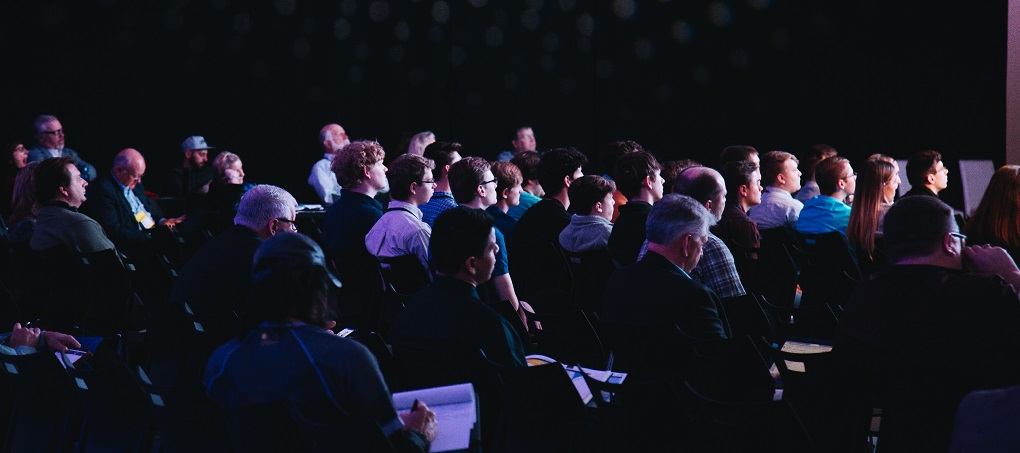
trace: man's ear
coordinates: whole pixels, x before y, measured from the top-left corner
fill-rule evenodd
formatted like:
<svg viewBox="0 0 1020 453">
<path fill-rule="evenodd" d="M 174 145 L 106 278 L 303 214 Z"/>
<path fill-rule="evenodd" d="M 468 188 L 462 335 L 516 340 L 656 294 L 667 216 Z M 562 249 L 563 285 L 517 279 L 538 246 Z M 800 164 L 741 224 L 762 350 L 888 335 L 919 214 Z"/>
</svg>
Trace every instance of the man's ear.
<svg viewBox="0 0 1020 453">
<path fill-rule="evenodd" d="M 784 185 L 787 183 L 787 179 L 785 175 L 781 173 L 779 174 L 778 174 L 776 178 L 776 182 L 780 185 Z"/>
<path fill-rule="evenodd" d="M 409 185 L 409 193 L 413 195 L 414 193 L 415 195 L 417 191 L 416 189 L 417 183 L 413 182 L 412 181 Z"/>
<path fill-rule="evenodd" d="M 653 184 L 652 177 L 653 176 L 646 176 L 642 182 L 642 187 L 651 188 Z"/>
<path fill-rule="evenodd" d="M 470 275 L 476 275 L 477 271 L 476 258 L 472 256 L 467 257 L 464 262 L 464 267 Z"/>
<path fill-rule="evenodd" d="M 369 167 L 362 167 L 364 180 L 365 179 L 370 179 L 369 174 L 370 176 L 370 171 Z"/>
<path fill-rule="evenodd" d="M 955 255 L 958 253 L 954 249 L 954 245 L 955 239 L 951 234 L 947 233 L 944 237 L 942 247 L 945 252 L 950 255 Z"/>
<path fill-rule="evenodd" d="M 926 180 L 928 184 L 934 184 L 936 180 L 936 176 L 933 172 L 932 174 L 928 174 L 926 177 Z"/>
<path fill-rule="evenodd" d="M 567 175 L 569 176 L 564 176 L 563 180 L 563 184 L 564 186 L 569 188 L 571 184 L 572 180 L 571 181 L 571 176 Z"/>
<path fill-rule="evenodd" d="M 748 185 L 740 185 L 738 189 L 741 197 L 747 197 L 749 193 L 749 189 Z"/>
<path fill-rule="evenodd" d="M 596 212 L 600 213 L 604 212 L 604 207 L 602 202 L 600 201 L 599 201 L 595 203 L 594 207 Z"/>
<path fill-rule="evenodd" d="M 511 191 L 511 188 L 506 188 L 500 193 L 500 197 L 504 199 L 508 199 Z"/>
</svg>

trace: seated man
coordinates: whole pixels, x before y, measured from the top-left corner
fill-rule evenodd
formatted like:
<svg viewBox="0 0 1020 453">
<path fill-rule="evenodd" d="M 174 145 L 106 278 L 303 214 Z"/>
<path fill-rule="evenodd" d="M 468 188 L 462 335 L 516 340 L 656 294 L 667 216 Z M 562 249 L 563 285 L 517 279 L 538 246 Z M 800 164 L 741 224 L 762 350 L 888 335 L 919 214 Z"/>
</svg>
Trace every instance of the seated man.
<svg viewBox="0 0 1020 453">
<path fill-rule="evenodd" d="M 434 191 L 435 183 L 432 170 L 434 166 L 433 161 L 417 155 L 404 154 L 397 157 L 389 166 L 388 177 L 391 188 L 390 194 L 391 198 L 387 210 L 366 235 L 365 244 L 369 253 L 379 259 L 399 257 L 409 255 L 418 257 L 423 269 L 428 270 L 428 244 L 432 229 L 423 221 L 420 206 L 428 202 Z M 382 265 L 388 269 L 388 264 L 384 261 Z"/>
<path fill-rule="evenodd" d="M 709 229 L 716 219 L 703 205 L 688 196 L 671 194 L 656 203 L 648 217 L 648 251 L 641 260 L 613 273 L 607 286 L 602 319 L 607 326 L 636 327 L 676 323 L 687 336 L 699 339 L 725 339 L 730 337 L 729 326 L 718 297 L 713 291 L 692 279 L 689 274 L 699 262 Z"/>
<path fill-rule="evenodd" d="M 815 178 L 815 170 L 818 163 L 828 158 L 838 155 L 837 150 L 830 146 L 825 144 L 817 144 L 810 147 L 802 157 L 803 165 L 799 168 L 803 169 L 802 182 L 802 186 L 800 190 L 795 193 L 795 198 L 800 201 L 804 202 L 820 194 L 820 190 Z"/>
<path fill-rule="evenodd" d="M 528 209 L 518 222 L 513 246 L 541 243 L 558 243 L 558 235 L 570 222 L 568 189 L 573 181 L 583 176 L 582 168 L 588 161 L 584 154 L 574 148 L 558 148 L 550 151 L 542 156 L 539 166 L 539 181 L 545 192 L 545 199 Z"/>
<path fill-rule="evenodd" d="M 376 424 L 389 439 L 397 451 L 427 451 L 436 433 L 435 414 L 421 403 L 410 413 L 398 416 L 376 359 L 366 347 L 353 340 L 339 337 L 329 330 L 337 324 L 329 316 L 329 292 L 340 283 L 326 269 L 326 259 L 319 246 L 305 236 L 295 233 L 275 235 L 263 243 L 256 252 L 252 272 L 254 302 L 261 310 L 263 323 L 240 338 L 233 339 L 216 350 L 209 360 L 204 377 L 207 394 L 228 413 L 236 413 L 252 406 L 279 403 L 300 414 L 302 419 L 321 426 L 351 418 Z M 318 451 L 337 439 L 318 439 L 312 450 Z"/>
<path fill-rule="evenodd" d="M 909 159 L 906 168 L 908 181 L 911 185 L 911 189 L 903 197 L 919 195 L 938 197 L 938 193 L 947 188 L 948 184 L 948 170 L 943 163 L 941 154 L 933 150 L 928 150 L 913 154 Z"/>
<path fill-rule="evenodd" d="M 574 182 L 569 189 L 571 220 L 567 227 L 560 233 L 559 243 L 564 250 L 577 253 L 608 249 L 608 242 L 614 226 L 610 220 L 614 212 L 615 201 L 613 196 L 616 190 L 615 182 L 596 175 L 587 175 Z"/>
<path fill-rule="evenodd" d="M 720 154 L 720 159 L 719 168 L 725 167 L 726 163 L 747 160 L 752 161 L 756 169 L 759 167 L 760 163 L 759 153 L 755 147 L 743 145 L 732 145 L 724 148 Z"/>
<path fill-rule="evenodd" d="M 522 190 L 519 204 L 508 209 L 507 213 L 516 220 L 519 221 L 524 212 L 541 200 L 545 193 L 538 179 L 538 167 L 541 160 L 541 155 L 534 151 L 528 151 L 517 154 L 509 161 L 517 166 L 522 175 Z"/>
<path fill-rule="evenodd" d="M 43 251 L 58 247 L 64 247 L 80 253 L 91 253 L 115 248 L 114 244 L 108 239 L 100 224 L 91 218 L 77 211 L 86 198 L 86 188 L 88 184 L 81 176 L 72 158 L 68 157 L 46 159 L 39 163 L 35 175 L 35 194 L 40 203 L 34 232 L 29 243 L 30 248 L 35 251 Z"/>
<path fill-rule="evenodd" d="M 881 444 L 890 451 L 945 451 L 949 445 L 953 416 L 962 398 L 971 391 L 1020 384 L 1020 331 L 1016 327 L 1020 322 L 1020 270 L 1003 249 L 989 246 L 966 246 L 953 217 L 953 210 L 934 196 L 903 197 L 889 209 L 884 226 L 885 249 L 891 263 L 858 285 L 846 305 L 846 310 L 840 319 L 834 348 L 851 358 L 845 372 L 859 371 L 874 382 L 855 382 L 854 386 L 873 387 L 883 408 Z"/>
<path fill-rule="evenodd" d="M 451 192 L 448 174 L 450 167 L 462 158 L 459 152 L 461 145 L 455 142 L 433 142 L 425 148 L 422 156 L 435 162 L 434 178 L 437 183 L 432 197 L 426 204 L 419 206 L 423 214 L 423 221 L 431 227 L 437 216 L 443 211 L 458 205 Z"/>
<path fill-rule="evenodd" d="M 530 126 L 525 125 L 517 128 L 514 132 L 511 142 L 513 150 L 507 150 L 500 153 L 497 157 L 496 161 L 510 162 L 515 156 L 525 152 L 535 152 L 537 149 L 537 144 L 533 130 Z"/>
<path fill-rule="evenodd" d="M 703 255 L 691 273 L 693 279 L 705 285 L 720 297 L 732 297 L 745 295 L 746 293 L 736 268 L 733 256 L 722 240 L 709 232 L 703 247 Z M 674 193 L 690 196 L 710 211 L 717 221 L 721 219 L 725 208 L 727 191 L 724 181 L 720 173 L 708 167 L 690 167 L 679 174 L 674 186 Z"/>
<path fill-rule="evenodd" d="M 214 176 L 212 167 L 209 163 L 209 150 L 215 148 L 208 145 L 203 136 L 191 136 L 184 140 L 181 145 L 183 160 L 181 166 L 175 167 L 168 171 L 165 196 L 185 198 L 192 207 L 198 202 L 194 199 L 207 194 Z"/>
<path fill-rule="evenodd" d="M 512 242 L 517 221 L 507 212 L 513 207 L 519 205 L 523 191 L 522 187 L 523 177 L 519 169 L 513 163 L 500 161 L 491 163 L 491 170 L 496 180 L 496 190 L 497 198 L 495 204 L 486 208 L 487 212 L 492 215 L 497 229 L 502 233 L 506 242 Z"/>
<path fill-rule="evenodd" d="M 146 231 L 157 226 L 172 227 L 184 220 L 184 217 L 167 219 L 162 217 L 162 212 L 157 203 L 148 196 L 141 181 L 146 169 L 146 164 L 142 155 L 135 149 L 127 148 L 118 153 L 114 160 L 113 169 L 109 177 L 102 178 L 89 189 L 90 200 L 86 206 L 86 211 L 101 224 L 108 235 L 122 252 L 129 255 L 146 246 L 150 232 Z"/>
<path fill-rule="evenodd" d="M 802 174 L 798 169 L 798 159 L 792 154 L 782 151 L 770 151 L 761 156 L 761 182 L 766 185 L 766 192 L 762 194 L 760 204 L 747 210 L 747 214 L 757 225 L 759 229 L 766 229 L 782 227 L 794 228 L 804 204 L 790 195 L 797 192 L 801 189 L 801 178 Z"/>
<path fill-rule="evenodd" d="M 73 159 L 83 178 L 90 183 L 97 177 L 95 167 L 81 159 L 77 152 L 65 146 L 65 134 L 60 122 L 54 115 L 41 115 L 33 122 L 33 131 L 37 142 L 29 150 L 27 162 L 35 162 L 54 157 L 69 157 Z"/>
<path fill-rule="evenodd" d="M 607 243 L 611 257 L 621 265 L 629 265 L 636 261 L 646 237 L 646 219 L 654 204 L 662 198 L 664 188 L 660 165 L 651 153 L 639 151 L 625 154 L 616 161 L 614 179 L 620 191 L 627 199 L 627 203 L 619 208 L 620 213 L 614 224 L 612 233 Z"/>
<path fill-rule="evenodd" d="M 433 345 L 439 347 L 469 347 L 482 349 L 488 359 L 507 365 L 526 366 L 522 341 L 508 321 L 480 300 L 477 287 L 490 279 L 496 260 L 497 244 L 491 216 L 481 210 L 464 207 L 448 209 L 436 219 L 430 245 L 433 266 L 438 275 L 432 283 L 413 297 L 397 317 L 389 336 L 393 344 Z"/>
<path fill-rule="evenodd" d="M 730 162 L 723 166 L 722 173 L 727 185 L 727 202 L 720 221 L 712 228 L 712 232 L 729 244 L 744 248 L 755 249 L 760 247 L 761 236 L 755 222 L 748 217 L 747 213 L 748 209 L 759 204 L 762 196 L 762 191 L 759 174 L 753 162 L 746 160 Z"/>
<path fill-rule="evenodd" d="M 324 151 L 323 158 L 316 162 L 313 166 L 308 179 L 308 183 L 315 191 L 319 199 L 326 206 L 333 204 L 342 192 L 336 176 L 331 169 L 331 162 L 336 153 L 350 142 L 344 129 L 339 124 L 329 124 L 320 129 L 319 140 Z"/>
<path fill-rule="evenodd" d="M 845 236 L 852 208 L 843 201 L 850 195 L 854 193 L 856 185 L 856 174 L 847 159 L 836 156 L 824 160 L 818 163 L 815 170 L 815 178 L 821 194 L 806 201 L 796 224 L 796 230 L 802 233 L 811 234 L 819 234 L 838 231 Z"/>
</svg>

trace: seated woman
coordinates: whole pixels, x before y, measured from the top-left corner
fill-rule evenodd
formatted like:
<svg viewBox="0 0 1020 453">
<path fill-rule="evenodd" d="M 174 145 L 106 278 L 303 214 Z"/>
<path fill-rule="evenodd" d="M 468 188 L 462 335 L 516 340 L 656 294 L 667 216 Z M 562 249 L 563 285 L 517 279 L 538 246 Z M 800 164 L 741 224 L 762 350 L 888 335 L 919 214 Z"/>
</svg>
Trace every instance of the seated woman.
<svg viewBox="0 0 1020 453">
<path fill-rule="evenodd" d="M 213 163 L 215 177 L 210 187 L 207 199 L 207 208 L 210 212 L 207 227 L 215 235 L 231 225 L 240 199 L 254 184 L 244 182 L 245 173 L 242 162 L 238 155 L 228 151 L 223 151 L 216 156 Z"/>
<path fill-rule="evenodd" d="M 583 252 L 608 249 L 608 239 L 613 227 L 612 219 L 614 212 L 615 201 L 613 195 L 616 190 L 615 182 L 600 176 L 588 175 L 578 179 L 572 183 L 568 189 L 568 195 L 570 199 L 569 211 L 573 214 L 569 223 L 559 236 L 559 244 L 566 250 L 570 252 Z"/>
<path fill-rule="evenodd" d="M 885 214 L 891 206 L 900 182 L 898 165 L 890 158 L 880 155 L 875 155 L 867 160 L 858 174 L 852 209 L 847 229 L 847 238 L 855 250 L 862 275 L 866 276 L 888 262 L 880 248 L 876 245 L 876 239 L 882 236 L 883 221 Z"/>
<path fill-rule="evenodd" d="M 38 162 L 34 162 L 25 166 L 18 174 L 14 184 L 11 199 L 11 214 L 7 220 L 9 240 L 13 243 L 26 245 L 33 235 L 36 218 L 36 198 L 34 190 L 34 173 Z"/>
<path fill-rule="evenodd" d="M 0 183 L 0 211 L 6 216 L 10 215 L 12 211 L 11 199 L 16 178 L 20 170 L 24 168 L 27 164 L 27 160 L 28 152 L 21 141 L 16 140 L 5 143 L 3 149 L 4 155 L 8 157 L 8 161 L 3 173 L 3 179 Z"/>
<path fill-rule="evenodd" d="M 435 414 L 422 402 L 409 413 L 398 415 L 376 359 L 366 347 L 356 341 L 338 336 L 329 330 L 335 326 L 330 313 L 330 294 L 340 284 L 326 268 L 325 256 L 320 247 L 307 237 L 297 233 L 278 233 L 265 241 L 256 251 L 252 271 L 254 305 L 263 323 L 242 337 L 230 341 L 214 351 L 207 365 L 204 380 L 208 396 L 220 406 L 232 421 L 231 428 L 240 428 L 260 439 L 249 439 L 248 442 L 299 442 L 299 439 L 273 439 L 274 433 L 261 433 L 244 423 L 265 424 L 243 416 L 246 412 L 261 407 L 277 405 L 287 409 L 303 432 L 325 434 L 327 438 L 304 439 L 316 445 L 304 445 L 314 451 L 320 451 L 330 445 L 356 445 L 357 439 L 336 438 L 320 431 L 334 424 L 377 425 L 398 451 L 427 451 L 436 433 Z"/>
<path fill-rule="evenodd" d="M 989 245 L 1003 247 L 1015 261 L 1020 257 L 1020 165 L 1005 165 L 997 170 L 992 177 L 980 203 L 969 222 L 965 226 L 962 232 L 968 236 L 967 241 L 969 245 Z"/>
</svg>

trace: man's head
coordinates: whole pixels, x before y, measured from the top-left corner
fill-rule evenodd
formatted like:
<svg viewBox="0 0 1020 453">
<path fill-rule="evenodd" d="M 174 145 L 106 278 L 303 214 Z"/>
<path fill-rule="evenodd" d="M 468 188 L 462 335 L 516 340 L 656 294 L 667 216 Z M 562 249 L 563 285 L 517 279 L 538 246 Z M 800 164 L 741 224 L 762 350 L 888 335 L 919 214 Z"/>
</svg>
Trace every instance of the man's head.
<svg viewBox="0 0 1020 453">
<path fill-rule="evenodd" d="M 339 124 L 327 124 L 320 129 L 319 138 L 325 152 L 329 154 L 334 154 L 342 148 L 351 143 L 344 129 Z"/>
<path fill-rule="evenodd" d="M 798 169 L 799 161 L 793 154 L 783 151 L 770 151 L 762 154 L 760 165 L 762 184 L 771 187 L 775 187 L 793 193 L 800 190 L 802 172 Z"/>
<path fill-rule="evenodd" d="M 522 190 L 523 177 L 521 171 L 517 166 L 510 162 L 497 161 L 491 164 L 491 170 L 497 182 L 496 184 L 497 202 L 505 202 L 507 207 L 516 206 L 520 204 L 520 197 Z"/>
<path fill-rule="evenodd" d="M 199 169 L 205 166 L 208 162 L 208 150 L 216 148 L 208 145 L 203 136 L 191 136 L 184 140 L 181 146 L 185 159 L 185 167 Z"/>
<path fill-rule="evenodd" d="M 213 162 L 214 171 L 218 179 L 224 183 L 235 184 L 242 183 L 245 175 L 243 168 L 243 163 L 238 155 L 228 151 L 223 151 L 217 155 Z"/>
<path fill-rule="evenodd" d="M 452 165 L 462 159 L 460 152 L 461 148 L 461 144 L 456 142 L 440 142 L 436 141 L 424 147 L 423 156 L 434 161 L 436 166 L 434 173 L 436 181 L 445 181 L 447 177 L 447 173 Z"/>
<path fill-rule="evenodd" d="M 686 169 L 679 174 L 674 185 L 674 193 L 688 196 L 698 201 L 714 215 L 717 221 L 721 219 L 722 213 L 725 208 L 725 199 L 727 192 L 724 179 L 718 171 L 708 167 L 697 166 Z"/>
<path fill-rule="evenodd" d="M 63 150 L 65 143 L 65 138 L 61 123 L 54 115 L 41 115 L 33 122 L 33 133 L 38 143 L 45 148 Z"/>
<path fill-rule="evenodd" d="M 435 142 L 436 138 L 434 133 L 430 131 L 426 131 L 416 134 L 410 139 L 407 154 L 423 155 L 424 149 L 430 144 Z"/>
<path fill-rule="evenodd" d="M 402 154 L 391 162 L 387 175 L 391 188 L 390 195 L 392 199 L 407 202 L 416 206 L 427 203 L 433 194 L 436 184 L 433 175 L 434 162 L 421 156 L 412 154 Z"/>
<path fill-rule="evenodd" d="M 132 148 L 128 148 L 121 151 L 115 156 L 112 173 L 115 178 L 120 184 L 125 186 L 129 189 L 133 189 L 141 181 L 146 169 L 146 164 L 144 159 L 140 152 Z"/>
<path fill-rule="evenodd" d="M 689 273 L 696 266 L 702 255 L 702 248 L 707 240 L 709 227 L 716 223 L 717 217 L 707 210 L 703 203 L 688 196 L 674 193 L 666 196 L 654 205 L 647 219 L 646 228 L 649 249 L 663 252 L 665 256 Z"/>
<path fill-rule="evenodd" d="M 617 161 L 626 154 L 640 151 L 644 151 L 643 147 L 635 141 L 626 140 L 628 141 L 614 141 L 607 144 L 599 156 L 599 161 L 604 172 L 611 176 L 615 174 L 615 166 Z"/>
<path fill-rule="evenodd" d="M 745 160 L 751 160 L 757 167 L 760 163 L 759 154 L 757 150 L 753 146 L 735 145 L 725 147 L 720 154 L 720 168 L 729 162 Z"/>
<path fill-rule="evenodd" d="M 912 259 L 932 262 L 932 264 L 943 263 L 953 268 L 959 268 L 962 262 L 960 253 L 963 246 L 958 227 L 953 216 L 953 209 L 935 197 L 905 197 L 893 204 L 884 218 L 884 239 L 886 252 L 892 262 L 897 263 Z"/>
<path fill-rule="evenodd" d="M 53 201 L 62 201 L 75 208 L 80 207 L 86 198 L 85 194 L 88 183 L 81 176 L 80 172 L 75 165 L 74 159 L 66 157 L 44 159 L 35 170 L 35 191 L 36 197 L 40 202 Z"/>
<path fill-rule="evenodd" d="M 252 276 L 254 304 L 261 312 L 261 319 L 272 322 L 289 322 L 296 320 L 307 324 L 328 328 L 332 325 L 335 317 L 329 302 L 331 290 L 340 286 L 340 282 L 327 269 L 325 255 L 319 246 L 306 236 L 296 233 L 285 233 L 269 238 L 259 246 L 253 257 Z"/>
<path fill-rule="evenodd" d="M 745 211 L 749 208 L 757 205 L 761 203 L 761 198 L 762 190 L 760 173 L 755 167 L 754 163 L 747 160 L 730 162 L 724 165 L 721 172 L 726 183 L 727 193 L 727 203 L 738 205 Z"/>
<path fill-rule="evenodd" d="M 357 141 L 349 144 L 336 153 L 332 161 L 331 168 L 336 175 L 338 182 L 342 187 L 368 194 L 372 196 L 388 187 L 386 175 L 387 169 L 383 163 L 385 155 L 384 149 L 378 142 L 370 141 Z"/>
<path fill-rule="evenodd" d="M 497 199 L 496 188 L 497 181 L 492 172 L 490 164 L 484 159 L 479 157 L 467 157 L 452 165 L 449 171 L 449 181 L 452 193 L 458 204 L 480 204 L 475 207 L 485 208 L 495 204 Z"/>
<path fill-rule="evenodd" d="M 908 180 L 912 186 L 926 187 L 936 194 L 945 189 L 948 185 L 948 170 L 943 163 L 941 154 L 933 150 L 927 150 L 914 154 L 909 158 L 906 169 Z"/>
<path fill-rule="evenodd" d="M 612 196 L 616 189 L 614 181 L 608 180 L 601 176 L 593 175 L 586 175 L 576 180 L 570 187 L 568 191 L 570 202 L 569 212 L 578 215 L 597 215 L 611 221 L 615 208 L 615 201 Z"/>
<path fill-rule="evenodd" d="M 818 185 L 821 194 L 842 200 L 855 192 L 856 184 L 856 174 L 849 162 L 846 158 L 836 156 L 820 161 L 815 168 L 815 179 Z"/>
<path fill-rule="evenodd" d="M 653 203 L 662 198 L 664 181 L 661 175 L 661 166 L 652 154 L 644 151 L 626 153 L 616 161 L 615 172 L 612 176 L 622 194 L 630 200 L 643 195 L 648 196 Z"/>
<path fill-rule="evenodd" d="M 280 187 L 269 185 L 257 185 L 245 193 L 238 204 L 237 212 L 234 219 L 235 224 L 247 227 L 263 238 L 267 238 L 281 232 L 293 232 L 297 230 L 295 224 L 297 203 L 294 197 L 288 192 Z"/>
<path fill-rule="evenodd" d="M 537 145 L 534 133 L 530 126 L 524 126 L 515 130 L 514 136 L 511 143 L 516 153 L 528 151 L 535 151 Z"/>
<path fill-rule="evenodd" d="M 460 279 L 476 286 L 489 280 L 493 271 L 495 262 L 495 254 L 498 249 L 495 240 L 492 217 L 485 211 L 459 206 L 444 211 L 438 216 L 433 226 L 429 246 L 432 264 L 438 273 Z"/>
<path fill-rule="evenodd" d="M 680 160 L 668 161 L 662 164 L 662 169 L 660 173 L 663 179 L 664 195 L 666 194 L 673 193 L 675 182 L 679 174 L 688 168 L 702 165 L 701 163 L 692 159 L 682 159 Z"/>
<path fill-rule="evenodd" d="M 818 163 L 830 157 L 836 156 L 838 154 L 836 149 L 826 144 L 817 144 L 810 147 L 805 154 L 803 159 L 804 163 L 802 167 L 804 181 L 815 180 L 815 169 Z"/>
<path fill-rule="evenodd" d="M 582 167 L 588 163 L 587 157 L 577 149 L 571 148 L 557 148 L 542 155 L 538 168 L 539 181 L 548 196 L 556 196 L 565 193 L 572 181 L 583 176 Z"/>
<path fill-rule="evenodd" d="M 529 191 L 533 195 L 538 196 L 542 196 L 544 192 L 538 180 L 538 168 L 542 159 L 539 153 L 532 151 L 517 153 L 510 162 L 517 166 L 522 173 L 524 189 Z"/>
</svg>

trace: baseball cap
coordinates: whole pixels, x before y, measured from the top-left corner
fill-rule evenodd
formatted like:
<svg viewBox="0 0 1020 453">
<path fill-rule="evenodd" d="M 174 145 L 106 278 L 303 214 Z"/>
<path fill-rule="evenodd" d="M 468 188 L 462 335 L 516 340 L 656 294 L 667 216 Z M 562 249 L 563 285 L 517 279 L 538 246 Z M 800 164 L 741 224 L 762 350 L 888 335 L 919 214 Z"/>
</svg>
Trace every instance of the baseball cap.
<svg viewBox="0 0 1020 453">
<path fill-rule="evenodd" d="M 338 278 L 330 272 L 326 265 L 326 258 L 320 246 L 306 236 L 299 233 L 282 232 L 276 234 L 265 241 L 255 252 L 252 273 L 252 281 L 257 282 L 265 279 L 276 273 L 284 273 L 311 267 L 319 267 L 325 270 L 333 284 L 339 289 L 342 285 Z"/>
<path fill-rule="evenodd" d="M 181 146 L 183 153 L 189 150 L 208 149 L 215 149 L 215 147 L 209 146 L 203 136 L 191 136 L 184 140 Z"/>
</svg>

